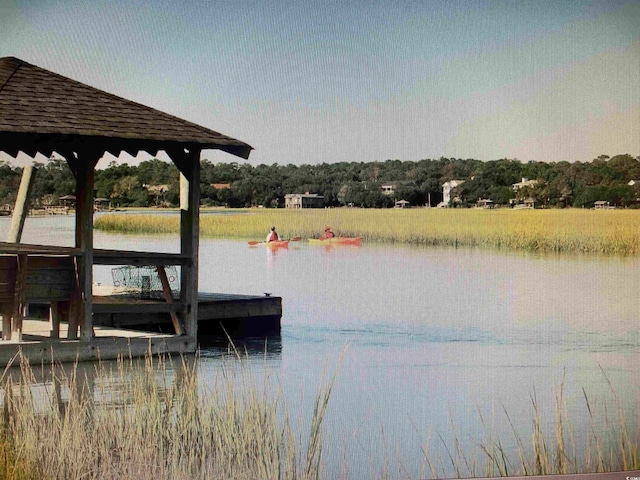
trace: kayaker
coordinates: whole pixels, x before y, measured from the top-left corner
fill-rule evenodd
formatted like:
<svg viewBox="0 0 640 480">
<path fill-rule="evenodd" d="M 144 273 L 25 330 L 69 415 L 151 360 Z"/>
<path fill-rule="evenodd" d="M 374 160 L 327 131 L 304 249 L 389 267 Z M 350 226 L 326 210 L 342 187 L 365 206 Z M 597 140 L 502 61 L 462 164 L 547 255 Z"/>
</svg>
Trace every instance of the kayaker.
<svg viewBox="0 0 640 480">
<path fill-rule="evenodd" d="M 266 242 L 278 241 L 279 239 L 278 233 L 276 232 L 276 228 L 277 227 L 273 226 L 270 231 L 266 238 Z"/>
<path fill-rule="evenodd" d="M 321 237 L 320 235 L 320 240 L 324 240 L 335 237 L 335 234 L 332 232 L 330 227 L 326 225 L 324 233 Z"/>
</svg>

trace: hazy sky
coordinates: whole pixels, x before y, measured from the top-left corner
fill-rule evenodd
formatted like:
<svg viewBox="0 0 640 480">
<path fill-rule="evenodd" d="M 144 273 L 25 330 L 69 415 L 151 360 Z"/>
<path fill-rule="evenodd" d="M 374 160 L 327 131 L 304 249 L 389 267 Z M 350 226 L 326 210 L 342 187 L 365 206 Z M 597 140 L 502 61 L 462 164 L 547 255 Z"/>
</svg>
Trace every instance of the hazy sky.
<svg viewBox="0 0 640 480">
<path fill-rule="evenodd" d="M 589 161 L 601 154 L 640 154 L 640 1 L 383 1 L 153 0 L 0 0 L 0 56 L 13 56 L 93 86 L 167 112 L 247 142 L 254 147 L 250 164 L 293 164 L 347 161 L 415 160 L 442 157 L 552 161 Z M 243 161 L 220 152 L 206 152 L 203 157 L 215 161 Z"/>
</svg>

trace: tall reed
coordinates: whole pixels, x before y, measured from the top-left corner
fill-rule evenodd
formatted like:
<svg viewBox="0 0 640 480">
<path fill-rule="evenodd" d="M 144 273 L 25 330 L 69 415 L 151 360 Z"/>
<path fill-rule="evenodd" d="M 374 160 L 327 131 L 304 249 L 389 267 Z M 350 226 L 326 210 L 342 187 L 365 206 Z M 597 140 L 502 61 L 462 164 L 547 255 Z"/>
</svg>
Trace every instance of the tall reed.
<svg viewBox="0 0 640 480">
<path fill-rule="evenodd" d="M 593 254 L 637 255 L 640 251 L 640 210 L 610 210 L 604 211 L 573 209 L 531 210 L 492 209 L 376 209 L 341 208 L 337 209 L 305 209 L 301 210 L 269 209 L 239 210 L 237 215 L 202 215 L 200 232 L 203 237 L 262 239 L 272 226 L 276 226 L 282 237 L 318 237 L 323 231 L 325 225 L 331 226 L 336 234 L 343 236 L 362 236 L 365 242 L 377 242 L 465 247 L 479 247 L 540 252 L 569 252 Z M 112 214 L 98 217 L 95 228 L 124 233 L 177 233 L 179 229 L 178 215 Z"/>
<path fill-rule="evenodd" d="M 57 367 L 49 387 L 49 397 L 36 399 L 32 394 L 35 383 L 33 370 L 22 358 L 20 382 L 17 386 L 10 377 L 3 379 L 4 411 L 1 426 L 5 439 L 12 438 L 13 444 L 0 444 L 0 452 L 13 455 L 10 468 L 24 466 L 22 473 L 9 478 L 23 479 L 34 478 L 29 472 L 37 472 L 44 479 L 207 479 L 214 478 L 237 479 L 320 479 L 321 428 L 331 387 L 321 387 L 318 397 L 322 407 L 311 420 L 313 426 L 306 448 L 290 427 L 279 394 L 272 392 L 268 381 L 261 385 L 243 368 L 240 372 L 225 368 L 212 382 L 200 380 L 196 361 L 148 357 L 141 366 L 140 360 L 120 359 L 114 371 L 101 364 L 88 381 L 75 366 L 69 375 Z M 115 377 L 115 381 L 100 381 Z"/>
<path fill-rule="evenodd" d="M 38 384 L 31 366 L 22 358 L 18 384 L 8 374 L 2 377 L 3 413 L 0 422 L 0 477 L 19 480 L 44 479 L 203 479 L 207 478 L 312 479 L 332 478 L 322 465 L 322 429 L 335 376 L 320 386 L 306 442 L 292 430 L 280 393 L 266 378 L 260 385 L 241 361 L 238 368 L 223 367 L 214 379 L 200 379 L 196 359 L 181 358 L 177 361 L 149 356 L 142 360 L 120 359 L 114 367 L 99 363 L 89 376 L 75 365 L 69 374 L 56 367 L 47 388 L 47 396 L 37 397 L 32 394 Z M 555 395 L 555 418 L 551 425 L 544 421 L 535 390 L 531 395 L 531 431 L 529 435 L 514 426 L 509 413 L 502 407 L 514 438 L 496 437 L 479 413 L 480 422 L 485 426 L 485 437 L 468 445 L 456 432 L 458 425 L 451 415 L 452 444 L 439 435 L 444 453 L 432 454 L 429 443 L 422 448 L 425 464 L 432 477 L 475 477 L 592 473 L 640 469 L 639 432 L 631 433 L 620 400 L 611 386 L 617 418 L 610 419 L 606 403 L 599 408 L 584 394 L 589 424 L 588 437 L 577 443 L 561 384 Z M 389 458 L 382 458 L 380 472 L 371 472 L 379 478 L 392 478 Z M 349 458 L 345 458 L 343 478 L 347 478 Z M 400 465 L 409 479 L 410 473 Z"/>
<path fill-rule="evenodd" d="M 422 450 L 432 478 L 443 478 L 453 469 L 457 478 L 480 477 L 545 475 L 598 473 L 640 470 L 640 425 L 636 430 L 635 435 L 630 433 L 620 400 L 610 384 L 617 413 L 615 418 L 610 418 L 606 401 L 597 412 L 593 403 L 583 390 L 585 405 L 589 415 L 589 432 L 586 438 L 577 439 L 565 398 L 563 382 L 555 393 L 555 417 L 550 427 L 545 428 L 545 420 L 542 415 L 539 402 L 535 390 L 530 396 L 531 429 L 528 442 L 526 433 L 516 428 L 509 413 L 503 408 L 503 413 L 512 433 L 512 438 L 498 437 L 486 426 L 484 418 L 479 414 L 481 423 L 484 427 L 484 438 L 474 441 L 473 447 L 461 446 L 463 442 L 455 432 L 455 425 L 452 421 L 453 445 L 445 444 L 446 458 L 434 457 L 427 446 Z"/>
</svg>

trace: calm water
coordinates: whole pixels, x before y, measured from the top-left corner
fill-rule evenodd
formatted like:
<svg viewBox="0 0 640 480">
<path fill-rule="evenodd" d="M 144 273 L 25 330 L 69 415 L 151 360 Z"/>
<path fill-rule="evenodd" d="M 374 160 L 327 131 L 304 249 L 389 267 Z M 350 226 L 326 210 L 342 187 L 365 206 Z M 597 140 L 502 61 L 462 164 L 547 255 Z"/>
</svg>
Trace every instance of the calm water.
<svg viewBox="0 0 640 480">
<path fill-rule="evenodd" d="M 640 393 L 640 259 L 543 256 L 460 249 L 395 247 L 375 245 L 327 248 L 292 242 L 286 251 L 247 246 L 245 241 L 201 240 L 200 290 L 261 295 L 266 292 L 283 297 L 282 335 L 266 351 L 251 356 L 250 367 L 257 376 L 267 375 L 282 389 L 289 413 L 303 436 L 311 418 L 316 394 L 325 377 L 333 374 L 342 351 L 345 355 L 339 368 L 326 419 L 325 464 L 331 478 L 342 476 L 345 467 L 350 478 L 366 478 L 387 466 L 393 477 L 428 475 L 420 448 L 429 443 L 441 473 L 453 476 L 442 442 L 457 438 L 466 446 L 476 448 L 487 432 L 501 439 L 506 448 L 513 448 L 513 435 L 504 408 L 524 441 L 529 442 L 532 422 L 531 399 L 534 394 L 549 432 L 553 438 L 554 396 L 564 382 L 564 395 L 578 445 L 587 438 L 589 423 L 583 389 L 594 407 L 607 404 L 611 420 L 617 419 L 612 385 L 635 435 Z M 69 245 L 73 244 L 72 217 L 29 218 L 23 236 L 24 242 Z M 179 238 L 107 235 L 96 231 L 96 247 L 167 251 L 178 251 Z M 223 361 L 223 350 L 205 349 L 200 366 L 203 383 L 210 379 Z M 110 268 L 96 268 L 95 281 L 110 283 Z"/>
</svg>

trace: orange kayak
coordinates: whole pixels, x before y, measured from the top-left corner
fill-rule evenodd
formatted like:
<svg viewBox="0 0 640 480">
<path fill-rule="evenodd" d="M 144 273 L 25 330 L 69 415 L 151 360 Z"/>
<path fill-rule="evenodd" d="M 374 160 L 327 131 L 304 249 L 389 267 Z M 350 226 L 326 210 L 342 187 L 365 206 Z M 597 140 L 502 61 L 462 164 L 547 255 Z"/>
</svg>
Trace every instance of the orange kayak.
<svg viewBox="0 0 640 480">
<path fill-rule="evenodd" d="M 363 237 L 335 237 L 331 238 L 322 240 L 318 239 L 310 238 L 308 240 L 310 244 L 323 245 L 350 245 L 359 246 Z"/>
<path fill-rule="evenodd" d="M 263 245 L 267 247 L 274 248 L 287 248 L 290 240 L 277 240 L 279 241 L 263 242 L 249 242 L 249 246 Z"/>
</svg>

